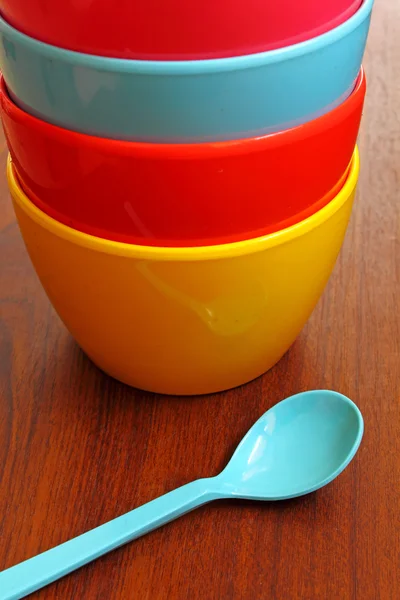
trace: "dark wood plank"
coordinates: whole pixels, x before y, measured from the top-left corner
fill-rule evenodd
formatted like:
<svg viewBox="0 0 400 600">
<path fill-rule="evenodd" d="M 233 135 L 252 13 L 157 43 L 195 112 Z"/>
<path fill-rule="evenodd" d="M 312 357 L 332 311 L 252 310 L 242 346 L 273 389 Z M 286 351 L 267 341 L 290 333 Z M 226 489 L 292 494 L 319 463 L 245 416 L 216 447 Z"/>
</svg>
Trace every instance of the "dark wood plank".
<svg viewBox="0 0 400 600">
<path fill-rule="evenodd" d="M 26 255 L 13 214 L 2 169 L 0 185 L 0 570 L 114 517 L 196 477 L 217 473 L 245 431 L 267 408 L 287 395 L 311 388 L 333 388 L 351 396 L 362 409 L 366 424 L 365 438 L 356 460 L 332 486 L 301 500 L 275 504 L 219 503 L 205 507 L 119 550 L 33 596 L 39 600 L 63 599 L 122 600 L 204 599 L 397 600 L 400 596 L 399 508 L 400 486 L 400 252 L 399 248 L 400 202 L 400 70 L 399 4 L 391 0 L 377 0 L 365 63 L 370 89 L 360 139 L 362 171 L 357 202 L 345 245 L 327 290 L 299 340 L 279 364 L 265 376 L 242 388 L 206 398 L 164 398 L 135 391 L 102 375 L 76 347 L 48 304 Z M 5 165 L 6 147 L 1 140 L 1 164 Z"/>
</svg>

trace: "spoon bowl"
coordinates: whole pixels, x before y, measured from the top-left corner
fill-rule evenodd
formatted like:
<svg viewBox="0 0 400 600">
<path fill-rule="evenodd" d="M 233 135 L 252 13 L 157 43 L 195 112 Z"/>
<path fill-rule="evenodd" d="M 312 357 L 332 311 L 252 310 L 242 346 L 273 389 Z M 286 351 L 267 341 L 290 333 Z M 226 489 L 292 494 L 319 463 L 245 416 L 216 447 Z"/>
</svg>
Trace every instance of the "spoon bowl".
<svg viewBox="0 0 400 600">
<path fill-rule="evenodd" d="M 363 433 L 363 421 L 361 413 L 355 404 L 344 396 L 333 391 L 317 390 L 293 396 L 279 403 L 264 414 L 253 426 L 240 443 L 227 466 L 218 478 L 230 490 L 230 494 L 242 498 L 258 500 L 277 500 L 291 498 L 309 493 L 329 483 L 341 473 L 354 456 L 360 444 Z"/>
<path fill-rule="evenodd" d="M 260 500 L 279 500 L 307 494 L 327 484 L 340 474 L 353 458 L 360 444 L 363 433 L 363 421 L 361 413 L 354 403 L 344 396 L 335 392 L 322 390 L 298 394 L 279 403 L 264 414 L 254 425 L 245 436 L 222 473 L 216 477 L 194 481 L 168 493 L 130 512 L 0 573 L 1 600 L 17 600 L 51 583 L 103 555 L 210 501 L 225 498 L 238 498 Z"/>
</svg>

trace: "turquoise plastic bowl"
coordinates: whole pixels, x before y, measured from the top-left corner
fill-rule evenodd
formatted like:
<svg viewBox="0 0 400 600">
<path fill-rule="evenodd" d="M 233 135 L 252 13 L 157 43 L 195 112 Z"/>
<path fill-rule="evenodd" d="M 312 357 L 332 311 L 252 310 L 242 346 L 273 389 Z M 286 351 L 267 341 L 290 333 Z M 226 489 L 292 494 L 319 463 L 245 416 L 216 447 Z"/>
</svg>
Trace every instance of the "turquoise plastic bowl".
<svg viewBox="0 0 400 600">
<path fill-rule="evenodd" d="M 285 48 L 248 56 L 210 60 L 164 62 L 115 59 L 73 52 L 42 43 L 21 33 L 0 19 L 0 67 L 13 100 L 26 111 L 44 120 L 72 130 L 109 138 L 174 143 L 237 139 L 256 136 L 288 128 L 323 114 L 341 102 L 352 90 L 360 69 L 369 28 L 373 0 L 366 0 L 355 15 L 338 27 L 320 36 Z"/>
</svg>

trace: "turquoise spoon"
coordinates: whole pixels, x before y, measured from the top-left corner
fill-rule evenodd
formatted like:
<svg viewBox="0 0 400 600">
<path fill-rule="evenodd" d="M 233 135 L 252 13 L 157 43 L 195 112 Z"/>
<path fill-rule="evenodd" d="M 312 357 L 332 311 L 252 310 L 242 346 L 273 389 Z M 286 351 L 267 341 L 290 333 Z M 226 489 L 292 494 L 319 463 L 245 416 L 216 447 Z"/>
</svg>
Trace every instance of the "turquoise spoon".
<svg viewBox="0 0 400 600">
<path fill-rule="evenodd" d="M 330 391 L 312 391 L 293 396 L 279 403 L 264 414 L 253 426 L 242 440 L 225 469 L 216 477 L 197 480 L 175 490 L 105 524 L 0 573 L 0 600 L 17 600 L 53 582 L 101 556 L 206 503 L 217 499 L 236 498 L 259 500 L 281 500 L 303 495 L 323 487 L 339 475 L 353 458 L 360 444 L 363 433 L 363 421 L 361 413 L 354 403 L 343 395 Z"/>
</svg>

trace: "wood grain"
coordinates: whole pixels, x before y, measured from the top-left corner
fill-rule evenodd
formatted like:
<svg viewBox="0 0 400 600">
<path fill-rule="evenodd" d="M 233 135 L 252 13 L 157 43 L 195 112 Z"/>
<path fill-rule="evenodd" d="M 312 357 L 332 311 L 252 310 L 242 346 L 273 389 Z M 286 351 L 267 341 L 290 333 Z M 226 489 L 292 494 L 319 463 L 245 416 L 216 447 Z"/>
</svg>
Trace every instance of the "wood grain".
<svg viewBox="0 0 400 600">
<path fill-rule="evenodd" d="M 202 508 L 108 556 L 32 596 L 37 599 L 162 600 L 272 599 L 287 600 L 398 600 L 400 596 L 400 254 L 399 242 L 400 182 L 400 3 L 393 0 L 377 0 L 365 63 L 369 88 L 360 141 L 362 169 L 358 198 L 346 242 L 328 288 L 301 337 L 275 369 L 245 387 L 219 395 L 190 399 L 158 397 L 133 390 L 101 374 L 74 344 L 49 305 L 30 264 L 14 219 L 3 170 L 0 179 L 0 570 L 91 528 L 194 478 L 217 473 L 249 426 L 271 405 L 290 394 L 312 388 L 332 388 L 351 396 L 363 410 L 367 432 L 357 458 L 336 482 L 316 494 L 294 501 L 274 504 L 220 503 Z M 1 139 L 1 164 L 5 165 L 6 147 Z"/>
</svg>

